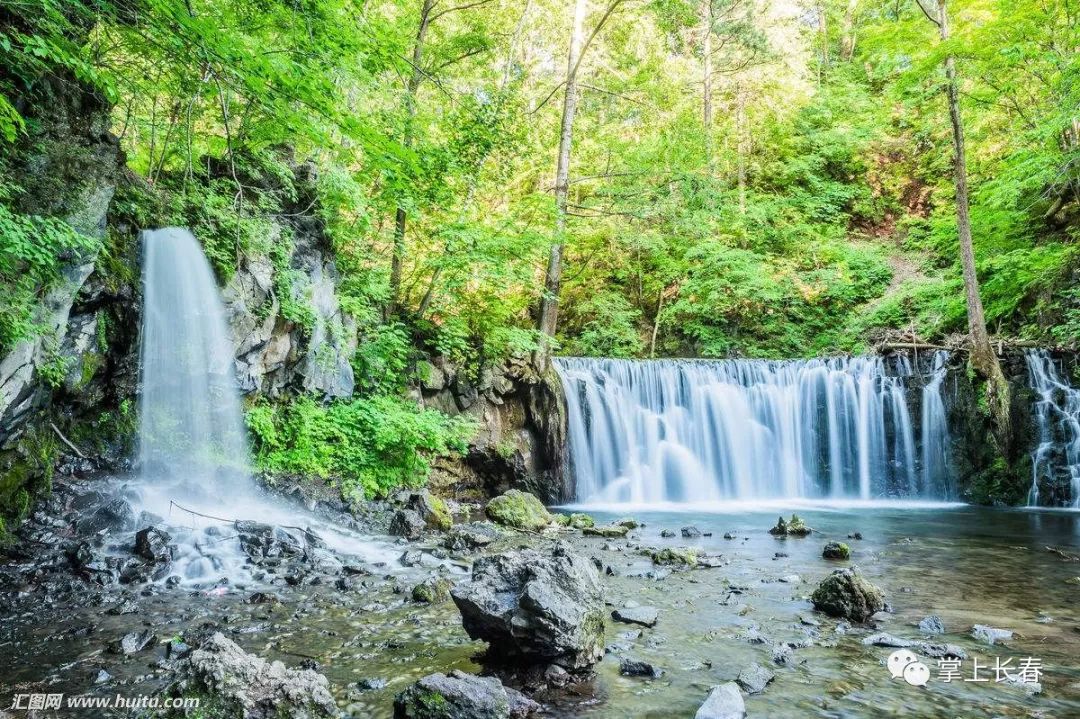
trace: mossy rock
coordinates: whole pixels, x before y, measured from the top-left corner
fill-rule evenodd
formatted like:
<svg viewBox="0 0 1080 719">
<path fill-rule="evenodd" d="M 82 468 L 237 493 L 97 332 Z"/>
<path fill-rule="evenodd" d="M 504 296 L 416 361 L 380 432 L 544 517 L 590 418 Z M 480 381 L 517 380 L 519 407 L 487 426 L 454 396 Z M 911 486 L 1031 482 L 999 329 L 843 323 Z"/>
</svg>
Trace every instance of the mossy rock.
<svg viewBox="0 0 1080 719">
<path fill-rule="evenodd" d="M 690 567 L 696 566 L 698 562 L 698 557 L 697 553 L 694 549 L 686 548 L 662 548 L 664 549 L 650 551 L 649 555 L 655 564 L 666 565 L 684 565 Z"/>
<path fill-rule="evenodd" d="M 857 622 L 864 622 L 877 612 L 885 608 L 885 596 L 882 590 L 864 578 L 853 568 L 846 568 L 835 571 L 823 580 L 810 597 L 815 608 L 833 617 L 847 619 Z"/>
<path fill-rule="evenodd" d="M 614 525 L 626 527 L 631 530 L 638 529 L 644 525 L 634 518 L 626 517 L 621 519 L 620 519 L 613 523 Z"/>
<path fill-rule="evenodd" d="M 548 526 L 552 520 L 551 515 L 540 501 L 532 494 L 518 490 L 510 490 L 505 493 L 490 500 L 485 509 L 486 515 L 493 521 L 499 524 L 513 528 L 531 531 L 538 531 Z"/>
<path fill-rule="evenodd" d="M 577 529 L 583 529 L 595 526 L 595 521 L 590 515 L 582 513 L 573 513 L 568 518 L 570 526 Z"/>
<path fill-rule="evenodd" d="M 791 518 L 787 525 L 787 532 L 789 536 L 807 536 L 812 532 L 811 528 L 805 525 L 804 521 L 796 514 L 792 514 Z"/>
<path fill-rule="evenodd" d="M 429 505 L 430 512 L 425 516 L 425 520 L 430 528 L 444 531 L 450 529 L 453 524 L 452 514 L 449 509 L 445 501 L 432 495 L 429 499 Z"/>
<path fill-rule="evenodd" d="M 453 524 L 453 516 L 444 500 L 434 495 L 428 489 L 413 493 L 409 498 L 408 506 L 419 514 L 428 530 L 445 531 L 450 529 Z"/>
<path fill-rule="evenodd" d="M 768 530 L 770 534 L 780 537 L 795 536 L 808 536 L 812 531 L 797 514 L 792 514 L 790 521 L 785 521 L 782 516 L 778 517 L 778 522 L 774 527 Z"/>
<path fill-rule="evenodd" d="M 787 524 L 783 517 L 779 515 L 777 524 L 768 530 L 769 534 L 776 536 L 787 536 L 788 531 Z"/>
<path fill-rule="evenodd" d="M 594 536 L 606 538 L 622 538 L 626 536 L 630 530 L 627 527 L 619 525 L 603 525 L 599 526 L 593 526 L 585 527 L 581 530 L 584 536 Z"/>
<path fill-rule="evenodd" d="M 846 543 L 838 542 L 829 542 L 824 547 L 822 555 L 824 559 L 832 559 L 845 560 L 850 559 L 851 555 L 850 547 Z"/>
<path fill-rule="evenodd" d="M 571 524 L 571 519 L 569 515 L 561 514 L 553 514 L 552 517 L 554 523 L 562 527 L 569 527 Z"/>
<path fill-rule="evenodd" d="M 448 601 L 451 599 L 450 593 L 451 583 L 447 580 L 442 578 L 433 578 L 416 585 L 412 588 L 411 593 L 413 601 L 423 603 L 433 604 Z"/>
</svg>

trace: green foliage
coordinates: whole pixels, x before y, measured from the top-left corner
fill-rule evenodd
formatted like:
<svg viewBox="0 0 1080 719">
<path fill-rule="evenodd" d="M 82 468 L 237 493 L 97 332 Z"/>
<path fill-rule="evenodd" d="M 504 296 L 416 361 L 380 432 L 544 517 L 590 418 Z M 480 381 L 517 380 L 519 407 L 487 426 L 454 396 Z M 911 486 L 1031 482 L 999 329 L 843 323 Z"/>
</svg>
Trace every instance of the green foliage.
<svg viewBox="0 0 1080 719">
<path fill-rule="evenodd" d="M 65 261 L 91 257 L 100 249 L 100 242 L 76 232 L 66 223 L 56 218 L 25 215 L 10 208 L 6 203 L 14 189 L 10 185 L 0 184 L 0 290 L 4 295 L 4 301 L 0 303 L 0 351 L 8 351 L 18 342 L 38 334 L 43 329 L 36 314 L 37 301 L 41 294 L 61 280 L 61 270 Z"/>
<path fill-rule="evenodd" d="M 417 487 L 426 481 L 434 458 L 462 451 L 474 431 L 470 422 L 418 407 L 404 398 L 388 395 L 375 396 L 322 404 L 305 395 L 288 404 L 259 403 L 248 409 L 247 422 L 259 466 L 271 471 L 331 478 L 340 482 L 344 490 L 368 497 L 384 496 L 398 487 Z"/>
</svg>

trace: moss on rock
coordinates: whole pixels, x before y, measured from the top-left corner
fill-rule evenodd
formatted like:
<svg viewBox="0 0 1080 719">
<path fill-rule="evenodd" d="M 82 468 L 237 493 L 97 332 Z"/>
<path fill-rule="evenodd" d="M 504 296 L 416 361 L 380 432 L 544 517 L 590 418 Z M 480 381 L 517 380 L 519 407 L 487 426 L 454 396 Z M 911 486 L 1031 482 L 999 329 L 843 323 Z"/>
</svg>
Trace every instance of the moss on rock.
<svg viewBox="0 0 1080 719">
<path fill-rule="evenodd" d="M 574 513 L 569 516 L 569 525 L 577 529 L 583 529 L 595 526 L 595 521 L 590 515 L 582 513 Z"/>
<path fill-rule="evenodd" d="M 655 564 L 668 565 L 682 565 L 693 567 L 697 565 L 698 561 L 698 555 L 696 550 L 688 548 L 664 548 L 649 552 L 649 555 Z"/>
<path fill-rule="evenodd" d="M 411 593 L 412 599 L 416 602 L 432 604 L 444 602 L 450 600 L 450 592 L 451 584 L 448 580 L 441 578 L 433 578 L 416 585 L 412 588 Z"/>
<path fill-rule="evenodd" d="M 882 590 L 864 578 L 853 568 L 846 568 L 835 571 L 823 580 L 810 597 L 815 608 L 833 617 L 844 618 L 857 622 L 864 622 L 875 613 L 885 608 L 885 596 Z"/>
<path fill-rule="evenodd" d="M 485 509 L 486 515 L 493 521 L 504 526 L 531 531 L 538 531 L 548 526 L 552 520 L 551 515 L 539 500 L 532 494 L 518 490 L 510 490 L 505 493 L 490 500 Z"/>
<path fill-rule="evenodd" d="M 822 555 L 824 559 L 834 559 L 845 560 L 850 559 L 851 553 L 850 547 L 846 543 L 840 542 L 829 542 L 824 547 Z"/>
</svg>

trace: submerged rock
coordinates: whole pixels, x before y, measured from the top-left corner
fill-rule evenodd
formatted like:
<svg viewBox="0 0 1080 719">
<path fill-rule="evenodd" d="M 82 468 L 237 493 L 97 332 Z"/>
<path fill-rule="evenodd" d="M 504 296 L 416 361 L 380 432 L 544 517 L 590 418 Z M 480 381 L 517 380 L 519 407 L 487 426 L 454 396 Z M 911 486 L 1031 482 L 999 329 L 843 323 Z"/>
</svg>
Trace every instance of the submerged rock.
<svg viewBox="0 0 1080 719">
<path fill-rule="evenodd" d="M 245 719 L 311 719 L 336 716 L 337 708 L 325 677 L 311 669 L 288 669 L 279 661 L 271 662 L 247 653 L 220 633 L 215 633 L 177 665 L 183 680 L 171 690 L 183 696 L 204 692 L 210 695 L 209 702 L 203 702 L 199 709 L 209 715 L 235 717 Z"/>
<path fill-rule="evenodd" d="M 918 627 L 921 632 L 926 635 L 936 635 L 945 633 L 945 628 L 941 618 L 935 615 L 931 615 L 922 619 L 919 623 Z"/>
<path fill-rule="evenodd" d="M 700 538 L 702 535 L 701 531 L 697 528 L 693 526 L 687 526 L 680 529 L 681 537 L 689 539 L 696 538 Z"/>
<path fill-rule="evenodd" d="M 459 583 L 452 588 L 451 596 L 461 612 L 464 628 L 472 638 L 487 641 L 493 653 L 527 661 L 550 661 L 572 670 L 590 665 L 602 657 L 605 609 L 600 575 L 591 561 L 572 552 L 567 544 L 559 541 L 550 552 L 528 549 L 481 558 L 474 563 L 472 581 Z"/>
<path fill-rule="evenodd" d="M 750 694 L 760 693 L 775 676 L 774 672 L 759 664 L 754 662 L 742 670 L 738 676 L 737 683 Z"/>
<path fill-rule="evenodd" d="M 612 611 L 612 618 L 619 622 L 630 624 L 635 624 L 648 627 L 654 627 L 658 620 L 658 611 L 655 607 L 647 606 L 641 606 L 637 607 L 626 607 Z"/>
<path fill-rule="evenodd" d="M 846 568 L 835 571 L 823 580 L 810 597 L 815 608 L 833 617 L 849 619 L 856 622 L 866 622 L 873 614 L 885 608 L 885 599 L 883 591 L 861 576 L 855 568 Z"/>
<path fill-rule="evenodd" d="M 971 634 L 975 639 L 992 645 L 1013 639 L 1013 632 L 1009 630 L 997 628 L 985 625 L 974 625 Z"/>
<path fill-rule="evenodd" d="M 727 683 L 714 687 L 708 697 L 695 714 L 695 719 L 744 719 L 746 715 L 745 703 L 738 686 L 735 682 L 727 682 Z"/>
<path fill-rule="evenodd" d="M 629 658 L 623 658 L 620 662 L 619 673 L 624 676 L 645 677 L 656 679 L 663 675 L 664 671 L 658 667 L 650 663 Z"/>
<path fill-rule="evenodd" d="M 485 509 L 487 516 L 493 521 L 509 527 L 531 531 L 538 531 L 548 526 L 552 520 L 551 516 L 540 500 L 530 493 L 517 490 L 511 490 L 489 501 Z"/>
<path fill-rule="evenodd" d="M 830 542 L 825 545 L 821 556 L 826 559 L 832 559 L 845 560 L 850 559 L 851 553 L 850 547 L 846 544 L 841 542 Z"/>
<path fill-rule="evenodd" d="M 540 706 L 514 689 L 506 687 L 495 677 L 481 677 L 454 670 L 449 674 L 438 673 L 425 676 L 396 696 L 394 704 L 394 719 L 521 719 L 539 710 Z"/>
</svg>

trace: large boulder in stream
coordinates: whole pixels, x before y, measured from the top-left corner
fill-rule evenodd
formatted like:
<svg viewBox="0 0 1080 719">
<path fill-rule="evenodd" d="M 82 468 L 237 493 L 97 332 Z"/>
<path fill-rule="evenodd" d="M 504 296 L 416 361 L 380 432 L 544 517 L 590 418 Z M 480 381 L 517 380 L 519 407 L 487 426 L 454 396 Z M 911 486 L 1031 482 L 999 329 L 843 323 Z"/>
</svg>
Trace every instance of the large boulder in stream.
<svg viewBox="0 0 1080 719">
<path fill-rule="evenodd" d="M 539 705 L 512 688 L 506 687 L 495 677 L 481 677 L 454 670 L 448 675 L 440 673 L 425 676 L 396 696 L 394 706 L 394 719 L 523 719 L 540 709 Z"/>
<path fill-rule="evenodd" d="M 481 558 L 474 563 L 472 581 L 457 584 L 450 593 L 461 613 L 464 628 L 471 637 L 489 642 L 492 654 L 527 662 L 554 663 L 571 670 L 591 665 L 603 656 L 605 612 L 603 588 L 599 574 L 593 563 L 586 558 L 572 552 L 566 543 L 560 542 L 548 551 L 526 549 Z"/>
<path fill-rule="evenodd" d="M 548 526 L 552 521 L 552 517 L 539 499 L 530 493 L 512 489 L 501 495 L 490 500 L 485 509 L 486 514 L 492 521 L 505 526 L 528 531 L 538 531 Z"/>
<path fill-rule="evenodd" d="M 279 661 L 270 662 L 246 652 L 220 633 L 214 633 L 177 665 L 181 678 L 169 691 L 176 696 L 203 696 L 200 708 L 208 716 L 225 716 L 246 719 L 314 719 L 337 716 L 338 712 L 326 677 L 310 669 L 288 669 Z"/>
<path fill-rule="evenodd" d="M 852 567 L 835 571 L 823 580 L 811 596 L 815 608 L 833 617 L 848 619 L 857 622 L 864 622 L 877 612 L 883 610 L 886 605 L 883 591 L 863 577 Z"/>
</svg>

